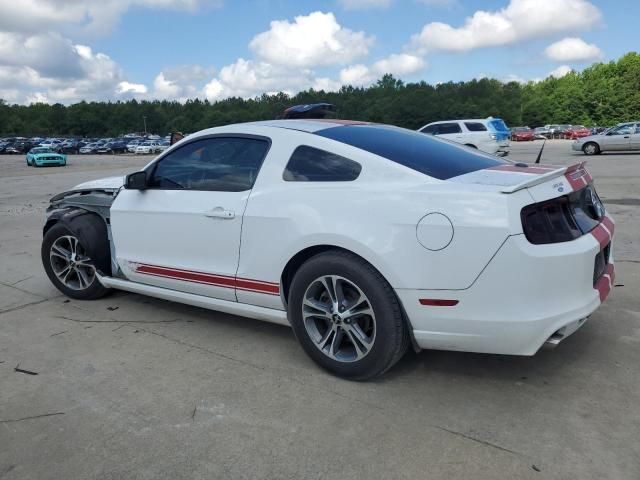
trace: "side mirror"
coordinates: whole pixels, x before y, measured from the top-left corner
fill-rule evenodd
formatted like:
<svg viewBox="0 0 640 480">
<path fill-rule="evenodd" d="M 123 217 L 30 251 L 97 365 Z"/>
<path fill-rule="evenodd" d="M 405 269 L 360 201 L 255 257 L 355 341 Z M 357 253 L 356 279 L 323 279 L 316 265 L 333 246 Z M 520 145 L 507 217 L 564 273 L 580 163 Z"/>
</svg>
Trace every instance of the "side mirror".
<svg viewBox="0 0 640 480">
<path fill-rule="evenodd" d="M 148 187 L 147 180 L 147 173 L 144 171 L 140 171 L 127 175 L 125 179 L 125 188 L 133 190 L 144 190 Z"/>
</svg>

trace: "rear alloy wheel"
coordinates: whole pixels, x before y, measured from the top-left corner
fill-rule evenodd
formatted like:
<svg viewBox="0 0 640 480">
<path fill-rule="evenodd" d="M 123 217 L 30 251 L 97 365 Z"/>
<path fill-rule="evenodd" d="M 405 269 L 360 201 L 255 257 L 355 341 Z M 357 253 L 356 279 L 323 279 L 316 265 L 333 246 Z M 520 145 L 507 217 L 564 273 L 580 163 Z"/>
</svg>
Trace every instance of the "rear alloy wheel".
<svg viewBox="0 0 640 480">
<path fill-rule="evenodd" d="M 291 286 L 289 298 L 289 318 L 295 334 L 307 354 L 320 366 L 336 375 L 353 380 L 363 380 L 382 374 L 396 363 L 406 351 L 409 341 L 408 332 L 397 297 L 390 286 L 377 270 L 360 258 L 347 252 L 331 251 L 314 256 L 302 265 L 296 273 Z"/>
<path fill-rule="evenodd" d="M 351 362 L 361 360 L 369 354 L 376 338 L 376 316 L 366 295 L 352 282 L 340 276 L 331 275 L 317 278 L 308 287 L 304 295 L 302 310 L 302 315 L 306 332 L 318 349 L 331 359 L 343 362 Z"/>
<path fill-rule="evenodd" d="M 76 299 L 87 300 L 99 298 L 107 294 L 109 290 L 100 284 L 97 278 L 95 266 L 87 251 L 76 236 L 61 224 L 56 224 L 45 234 L 41 251 L 43 265 L 49 278 L 56 288 L 69 297 Z"/>
<path fill-rule="evenodd" d="M 589 142 L 584 145 L 582 149 L 584 154 L 589 155 L 595 155 L 600 153 L 600 149 L 599 147 L 596 143 L 592 142 Z"/>
</svg>

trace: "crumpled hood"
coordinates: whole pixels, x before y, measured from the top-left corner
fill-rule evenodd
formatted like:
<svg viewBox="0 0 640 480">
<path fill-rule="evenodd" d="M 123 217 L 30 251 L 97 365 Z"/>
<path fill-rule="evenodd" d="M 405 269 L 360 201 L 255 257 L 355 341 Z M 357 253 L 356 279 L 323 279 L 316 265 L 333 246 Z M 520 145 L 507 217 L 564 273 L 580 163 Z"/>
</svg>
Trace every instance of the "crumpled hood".
<svg viewBox="0 0 640 480">
<path fill-rule="evenodd" d="M 77 185 L 71 189 L 72 191 L 87 190 L 117 190 L 124 185 L 124 176 L 114 176 L 90 181 L 82 183 Z"/>
</svg>

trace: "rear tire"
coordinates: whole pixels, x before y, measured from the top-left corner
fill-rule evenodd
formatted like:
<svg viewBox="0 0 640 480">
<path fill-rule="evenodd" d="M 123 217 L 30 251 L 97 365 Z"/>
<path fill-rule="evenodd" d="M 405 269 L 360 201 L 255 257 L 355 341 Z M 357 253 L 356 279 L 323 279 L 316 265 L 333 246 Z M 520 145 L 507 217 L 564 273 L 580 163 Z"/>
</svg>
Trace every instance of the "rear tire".
<svg viewBox="0 0 640 480">
<path fill-rule="evenodd" d="M 352 380 L 365 380 L 383 374 L 403 356 L 409 346 L 409 333 L 400 304 L 392 288 L 379 272 L 364 260 L 348 252 L 328 251 L 317 255 L 308 260 L 298 269 L 291 284 L 288 308 L 288 315 L 295 335 L 308 355 L 321 367 L 335 375 Z"/>
<path fill-rule="evenodd" d="M 587 155 L 596 155 L 600 153 L 600 149 L 598 145 L 594 142 L 587 142 L 582 148 L 584 154 Z"/>
<path fill-rule="evenodd" d="M 62 224 L 58 222 L 48 230 L 44 236 L 41 251 L 41 257 L 45 271 L 50 280 L 57 289 L 68 297 L 81 300 L 91 300 L 100 298 L 108 294 L 111 290 L 101 285 L 97 277 L 94 262 L 87 254 L 87 250 L 74 233 Z"/>
<path fill-rule="evenodd" d="M 465 144 L 465 146 L 475 149 L 477 149 L 477 146 L 476 146 L 472 144 Z"/>
</svg>

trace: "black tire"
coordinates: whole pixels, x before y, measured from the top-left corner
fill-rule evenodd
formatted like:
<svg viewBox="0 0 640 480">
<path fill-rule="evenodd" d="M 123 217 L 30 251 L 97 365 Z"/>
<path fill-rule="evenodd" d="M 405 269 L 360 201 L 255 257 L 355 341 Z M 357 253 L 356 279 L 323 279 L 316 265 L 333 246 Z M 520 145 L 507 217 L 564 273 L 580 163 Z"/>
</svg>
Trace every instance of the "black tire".
<svg viewBox="0 0 640 480">
<path fill-rule="evenodd" d="M 477 146 L 476 146 L 472 144 L 465 144 L 465 146 L 475 149 L 477 149 Z"/>
<path fill-rule="evenodd" d="M 351 380 L 366 380 L 382 374 L 392 367 L 405 353 L 409 344 L 409 333 L 398 298 L 389 284 L 377 270 L 361 258 L 350 253 L 336 250 L 321 253 L 309 259 L 298 269 L 291 284 L 288 305 L 288 317 L 296 337 L 307 354 L 321 367 L 333 374 Z M 364 294 L 374 313 L 373 322 L 375 334 L 370 347 L 363 358 L 345 361 L 340 361 L 325 354 L 311 337 L 303 317 L 303 301 L 306 293 L 320 278 L 331 275 L 341 277 L 359 288 Z M 347 349 L 353 343 L 347 338 Z M 331 324 L 332 320 L 325 319 L 321 321 Z"/>
<path fill-rule="evenodd" d="M 74 289 L 69 287 L 62 282 L 55 273 L 51 253 L 52 247 L 56 241 L 62 237 L 73 237 L 77 239 L 77 235 L 72 232 L 62 223 L 57 223 L 48 230 L 44 236 L 41 249 L 41 257 L 45 271 L 50 280 L 59 291 L 71 298 L 81 300 L 93 300 L 103 297 L 108 294 L 111 290 L 102 286 L 95 275 L 91 283 L 85 288 Z M 78 244 L 84 249 L 83 242 L 78 238 Z"/>
<path fill-rule="evenodd" d="M 588 142 L 583 145 L 582 150 L 585 155 L 596 155 L 600 154 L 600 148 L 598 144 L 594 142 Z"/>
</svg>

